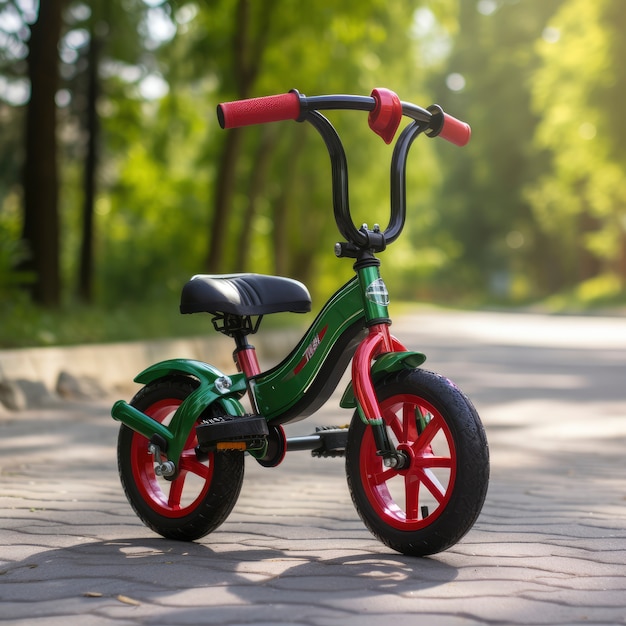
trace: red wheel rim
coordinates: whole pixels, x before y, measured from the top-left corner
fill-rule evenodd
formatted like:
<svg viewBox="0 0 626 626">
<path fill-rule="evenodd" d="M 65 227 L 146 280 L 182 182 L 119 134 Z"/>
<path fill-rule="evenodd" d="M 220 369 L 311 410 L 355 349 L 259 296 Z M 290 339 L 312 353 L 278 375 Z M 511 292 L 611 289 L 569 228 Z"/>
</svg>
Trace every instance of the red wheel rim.
<svg viewBox="0 0 626 626">
<path fill-rule="evenodd" d="M 443 512 L 452 494 L 456 473 L 456 452 L 453 439 L 448 425 L 440 413 L 429 403 L 416 395 L 406 394 L 393 396 L 381 403 L 381 408 L 392 442 L 410 458 L 409 466 L 400 470 L 385 467 L 382 458 L 376 454 L 377 450 L 371 427 L 367 428 L 363 437 L 360 455 L 361 479 L 369 502 L 383 521 L 394 528 L 405 531 L 414 531 L 429 525 Z"/>
<path fill-rule="evenodd" d="M 210 486 L 213 470 L 213 458 L 211 454 L 207 463 L 200 462 L 195 455 L 196 438 L 195 430 L 191 430 L 180 459 L 178 476 L 172 482 L 159 477 L 154 472 L 154 456 L 148 452 L 148 439 L 134 432 L 131 445 L 131 462 L 133 479 L 144 502 L 159 515 L 171 518 L 179 518 L 189 514 L 203 501 Z M 178 399 L 166 399 L 153 404 L 144 413 L 162 423 L 168 421 L 182 401 Z"/>
</svg>

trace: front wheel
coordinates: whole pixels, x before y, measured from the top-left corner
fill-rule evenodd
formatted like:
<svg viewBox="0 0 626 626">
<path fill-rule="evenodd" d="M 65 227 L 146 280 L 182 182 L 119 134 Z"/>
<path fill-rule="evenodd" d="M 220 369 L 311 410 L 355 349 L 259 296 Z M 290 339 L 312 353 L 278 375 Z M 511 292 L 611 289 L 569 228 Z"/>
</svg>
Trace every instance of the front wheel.
<svg viewBox="0 0 626 626">
<path fill-rule="evenodd" d="M 470 400 L 448 379 L 428 371 L 417 369 L 403 371 L 384 379 L 376 388 L 382 415 L 392 443 L 409 461 L 402 469 L 387 468 L 378 454 L 372 428 L 363 422 L 357 412 L 352 418 L 346 451 L 346 469 L 349 488 L 357 511 L 370 531 L 382 542 L 395 550 L 408 555 L 423 556 L 443 551 L 458 542 L 474 524 L 481 510 L 487 491 L 489 472 L 488 446 L 483 426 Z"/>
<path fill-rule="evenodd" d="M 244 472 L 243 452 L 227 451 L 209 454 L 206 460 L 198 458 L 195 451 L 197 440 L 194 427 L 190 431 L 180 458 L 178 473 L 172 481 L 156 476 L 154 456 L 148 451 L 149 440 L 122 424 L 118 439 L 118 466 L 121 482 L 127 497 L 134 510 L 145 525 L 166 538 L 191 541 L 200 538 L 217 528 L 228 516 L 235 504 L 241 489 Z M 180 404 L 197 386 L 195 379 L 179 376 L 158 381 L 141 389 L 131 402 L 133 406 L 159 422 L 167 424 Z"/>
</svg>

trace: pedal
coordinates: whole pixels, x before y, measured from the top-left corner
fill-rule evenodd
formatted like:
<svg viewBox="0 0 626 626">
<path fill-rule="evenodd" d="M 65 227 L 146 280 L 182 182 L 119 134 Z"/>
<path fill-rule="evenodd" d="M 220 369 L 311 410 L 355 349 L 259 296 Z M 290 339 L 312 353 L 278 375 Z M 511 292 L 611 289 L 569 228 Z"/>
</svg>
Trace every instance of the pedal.
<svg viewBox="0 0 626 626">
<path fill-rule="evenodd" d="M 348 426 L 338 427 L 331 427 L 316 427 L 315 434 L 320 438 L 319 440 L 321 445 L 315 448 L 311 452 L 311 456 L 319 458 L 329 458 L 344 457 L 348 436 Z"/>
<path fill-rule="evenodd" d="M 196 434 L 198 441 L 198 449 L 204 452 L 212 450 L 241 450 L 258 449 L 264 447 L 269 431 L 267 423 L 264 417 L 257 415 L 231 416 L 226 415 L 205 418 L 196 427 Z"/>
</svg>

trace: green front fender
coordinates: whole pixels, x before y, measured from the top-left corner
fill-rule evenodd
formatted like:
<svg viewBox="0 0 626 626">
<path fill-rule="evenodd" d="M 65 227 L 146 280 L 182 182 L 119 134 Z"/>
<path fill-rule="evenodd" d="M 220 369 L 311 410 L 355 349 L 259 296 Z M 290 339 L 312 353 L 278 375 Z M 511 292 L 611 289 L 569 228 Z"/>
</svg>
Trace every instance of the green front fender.
<svg viewBox="0 0 626 626">
<path fill-rule="evenodd" d="M 426 357 L 423 353 L 417 352 L 406 351 L 404 352 L 398 352 L 386 353 L 377 358 L 374 362 L 371 368 L 371 374 L 374 385 L 380 380 L 390 374 L 405 369 L 414 369 L 420 366 L 426 361 Z M 357 401 L 354 392 L 352 380 L 350 381 L 341 399 L 340 404 L 341 408 L 347 408 L 352 409 L 357 408 Z"/>
<path fill-rule="evenodd" d="M 150 440 L 154 435 L 158 435 L 167 442 L 167 458 L 177 465 L 189 434 L 198 418 L 209 405 L 216 403 L 229 415 L 242 415 L 246 412 L 239 400 L 247 391 L 245 376 L 241 373 L 230 376 L 225 375 L 215 367 L 199 361 L 183 359 L 172 359 L 150 366 L 135 377 L 135 382 L 146 385 L 171 376 L 180 375 L 192 376 L 199 381 L 199 385 L 180 405 L 167 426 L 161 424 L 123 401 L 115 402 L 111 412 L 113 418 L 127 425 Z"/>
</svg>

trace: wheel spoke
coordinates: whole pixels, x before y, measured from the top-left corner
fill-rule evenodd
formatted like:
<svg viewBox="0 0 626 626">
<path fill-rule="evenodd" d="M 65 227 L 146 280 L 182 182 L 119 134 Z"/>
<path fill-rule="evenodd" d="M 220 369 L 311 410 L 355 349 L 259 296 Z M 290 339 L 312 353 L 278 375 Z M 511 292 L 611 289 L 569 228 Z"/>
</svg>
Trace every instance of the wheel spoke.
<svg viewBox="0 0 626 626">
<path fill-rule="evenodd" d="M 205 480 L 209 478 L 210 474 L 210 467 L 197 460 L 195 450 L 184 450 L 181 456 L 180 463 L 181 471 L 187 471 L 196 475 Z"/>
<path fill-rule="evenodd" d="M 417 467 L 424 469 L 429 468 L 443 468 L 452 469 L 452 460 L 450 457 L 440 456 L 433 456 L 425 455 L 423 456 L 418 456 L 413 460 L 413 464 Z"/>
<path fill-rule="evenodd" d="M 385 414 L 386 422 L 387 425 L 391 430 L 399 442 L 404 440 L 404 431 L 403 420 L 399 419 L 397 413 L 390 411 Z"/>
<path fill-rule="evenodd" d="M 369 476 L 371 484 L 378 486 L 383 484 L 398 475 L 397 469 L 389 468 L 383 468 L 382 471 L 376 472 L 372 472 Z"/>
<path fill-rule="evenodd" d="M 419 498 L 420 482 L 417 475 L 410 473 L 405 478 L 405 510 L 407 520 L 417 520 L 419 513 Z"/>
<path fill-rule="evenodd" d="M 434 415 L 417 439 L 415 446 L 416 451 L 424 451 L 431 443 L 434 438 L 441 429 L 441 425 L 439 423 L 439 418 Z"/>
<path fill-rule="evenodd" d="M 422 483 L 427 490 L 431 493 L 438 503 L 441 503 L 444 499 L 446 494 L 446 490 L 433 472 L 428 469 L 424 469 L 422 475 Z"/>
<path fill-rule="evenodd" d="M 183 471 L 171 484 L 169 494 L 168 501 L 168 505 L 170 508 L 175 510 L 180 508 L 183 490 L 186 477 L 186 472 Z"/>
</svg>

